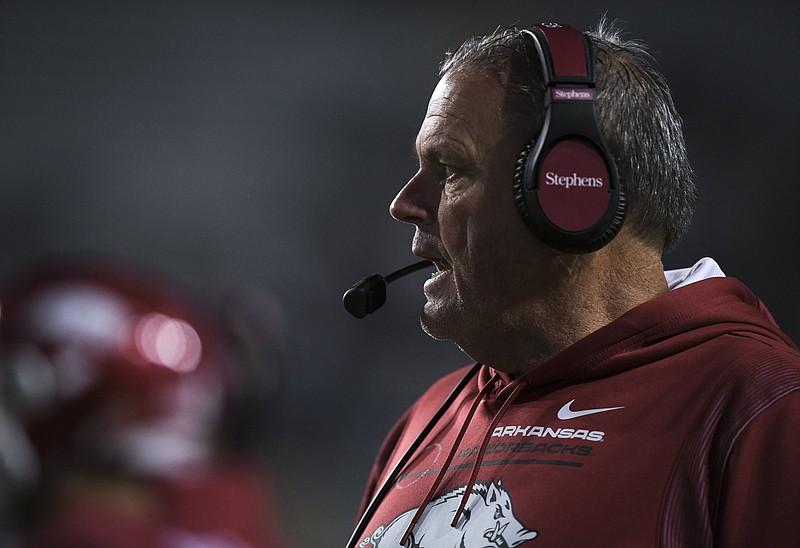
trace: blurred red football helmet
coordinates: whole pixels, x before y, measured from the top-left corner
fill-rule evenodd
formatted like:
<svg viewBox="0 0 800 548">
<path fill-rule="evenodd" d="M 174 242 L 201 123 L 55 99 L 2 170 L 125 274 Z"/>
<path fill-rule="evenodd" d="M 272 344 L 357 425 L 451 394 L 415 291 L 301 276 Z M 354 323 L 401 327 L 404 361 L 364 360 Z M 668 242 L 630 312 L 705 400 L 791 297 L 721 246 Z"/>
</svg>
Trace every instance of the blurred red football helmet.
<svg viewBox="0 0 800 548">
<path fill-rule="evenodd" d="M 0 295 L 0 386 L 4 411 L 23 427 L 43 467 L 57 464 L 102 467 L 129 473 L 166 475 L 211 456 L 231 377 L 226 349 L 214 326 L 189 300 L 159 279 L 107 264 L 58 265 L 39 268 L 27 274 Z"/>
</svg>

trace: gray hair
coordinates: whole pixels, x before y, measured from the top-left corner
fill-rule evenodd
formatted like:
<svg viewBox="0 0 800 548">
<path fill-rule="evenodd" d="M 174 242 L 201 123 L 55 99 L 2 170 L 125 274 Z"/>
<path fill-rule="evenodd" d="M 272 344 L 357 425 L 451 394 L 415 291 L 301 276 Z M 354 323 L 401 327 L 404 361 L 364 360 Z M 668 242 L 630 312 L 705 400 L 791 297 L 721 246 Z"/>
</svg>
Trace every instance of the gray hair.
<svg viewBox="0 0 800 548">
<path fill-rule="evenodd" d="M 672 249 L 689 227 L 696 200 L 694 173 L 687 157 L 681 122 L 663 75 L 652 66 L 652 57 L 640 42 L 622 39 L 620 30 L 602 18 L 595 30 L 586 33 L 592 41 L 597 85 L 596 107 L 600 130 L 615 160 L 620 177 L 625 184 L 628 203 L 627 223 L 638 237 L 664 251 Z M 439 75 L 477 73 L 496 75 L 506 88 L 504 122 L 506 129 L 529 142 L 541 130 L 544 114 L 543 100 L 545 89 L 540 61 L 532 38 L 516 26 L 497 30 L 490 35 L 470 38 L 454 52 L 448 53 L 440 68 Z"/>
</svg>

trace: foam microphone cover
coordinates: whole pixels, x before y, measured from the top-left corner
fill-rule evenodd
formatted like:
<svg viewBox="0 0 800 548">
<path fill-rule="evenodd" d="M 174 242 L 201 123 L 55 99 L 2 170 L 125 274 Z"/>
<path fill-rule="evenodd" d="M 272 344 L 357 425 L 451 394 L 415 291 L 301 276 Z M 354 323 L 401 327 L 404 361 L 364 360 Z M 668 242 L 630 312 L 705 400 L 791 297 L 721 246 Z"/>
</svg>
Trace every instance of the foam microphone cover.
<svg viewBox="0 0 800 548">
<path fill-rule="evenodd" d="M 362 318 L 380 308 L 386 302 L 386 293 L 387 281 L 378 274 L 366 277 L 355 284 L 343 294 L 343 302 L 344 306 L 348 312 L 357 318 Z"/>
</svg>

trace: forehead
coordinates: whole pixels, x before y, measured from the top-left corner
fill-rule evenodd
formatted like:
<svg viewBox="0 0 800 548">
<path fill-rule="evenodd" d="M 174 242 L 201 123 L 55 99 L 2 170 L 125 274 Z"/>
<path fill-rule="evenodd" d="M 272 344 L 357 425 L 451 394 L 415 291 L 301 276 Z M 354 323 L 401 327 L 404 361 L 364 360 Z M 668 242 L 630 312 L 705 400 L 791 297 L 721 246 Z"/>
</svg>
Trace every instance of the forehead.
<svg viewBox="0 0 800 548">
<path fill-rule="evenodd" d="M 417 139 L 417 147 L 420 152 L 451 146 L 459 148 L 468 148 L 471 152 L 488 151 L 502 135 L 502 113 L 504 90 L 499 80 L 490 76 L 471 73 L 467 74 L 446 74 L 438 83 L 432 94 L 422 126 Z"/>
</svg>

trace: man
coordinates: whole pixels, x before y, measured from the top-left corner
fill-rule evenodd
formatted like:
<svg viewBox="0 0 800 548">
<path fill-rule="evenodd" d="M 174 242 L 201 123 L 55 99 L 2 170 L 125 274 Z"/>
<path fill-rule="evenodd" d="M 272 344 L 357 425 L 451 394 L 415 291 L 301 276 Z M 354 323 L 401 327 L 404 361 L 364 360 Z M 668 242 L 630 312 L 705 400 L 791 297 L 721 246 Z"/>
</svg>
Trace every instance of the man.
<svg viewBox="0 0 800 548">
<path fill-rule="evenodd" d="M 762 303 L 740 282 L 726 277 L 711 258 L 679 271 L 664 272 L 661 259 L 687 229 L 696 196 L 679 120 L 663 77 L 649 65 L 649 56 L 639 44 L 623 41 L 617 30 L 602 22 L 590 36 L 596 83 L 573 92 L 579 95 L 589 89 L 600 132 L 610 152 L 610 180 L 618 170 L 619 210 L 611 208 L 609 229 L 583 247 L 548 237 L 524 211 L 526 176 L 517 165 L 528 166 L 544 123 L 556 124 L 555 91 L 547 88 L 541 48 L 558 49 L 561 25 L 540 25 L 538 31 L 512 28 L 466 42 L 444 62 L 416 142 L 420 169 L 397 195 L 389 211 L 397 219 L 414 225 L 413 253 L 434 263 L 437 271 L 424 284 L 426 299 L 420 322 L 429 336 L 454 342 L 478 363 L 439 380 L 412 406 L 387 437 L 372 472 L 352 545 L 457 548 L 479 546 L 798 546 L 800 531 L 793 522 L 800 507 L 800 479 L 793 466 L 800 458 L 800 352 L 778 328 Z M 575 171 L 572 175 L 546 175 L 565 192 L 595 184 Z"/>
</svg>

